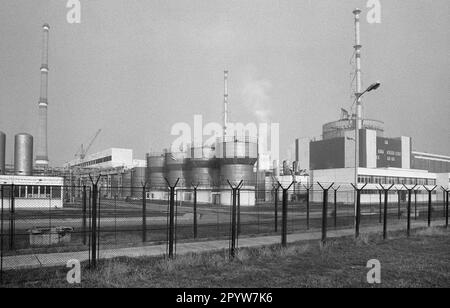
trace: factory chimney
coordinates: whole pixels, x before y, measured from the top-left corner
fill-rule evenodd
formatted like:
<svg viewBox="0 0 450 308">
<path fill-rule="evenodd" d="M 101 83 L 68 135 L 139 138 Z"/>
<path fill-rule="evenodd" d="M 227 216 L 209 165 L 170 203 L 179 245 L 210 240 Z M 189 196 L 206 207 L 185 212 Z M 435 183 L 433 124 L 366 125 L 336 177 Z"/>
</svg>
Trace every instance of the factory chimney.
<svg viewBox="0 0 450 308">
<path fill-rule="evenodd" d="M 361 10 L 356 8 L 353 12 L 355 20 L 355 43 L 354 47 L 355 51 L 356 75 L 356 91 L 355 95 L 357 99 L 356 102 L 356 126 L 358 132 L 362 127 L 362 105 L 360 95 L 362 91 L 361 72 L 361 49 L 362 47 L 360 39 L 360 16 Z"/>
<path fill-rule="evenodd" d="M 223 120 L 223 139 L 224 141 L 227 133 L 228 119 L 228 70 L 225 70 L 224 73 L 224 101 Z"/>
<path fill-rule="evenodd" d="M 40 69 L 41 75 L 41 79 L 40 98 L 38 103 L 39 113 L 38 141 L 37 143 L 36 164 L 37 167 L 44 168 L 48 167 L 49 162 L 48 158 L 47 145 L 47 109 L 48 103 L 47 99 L 48 81 L 48 50 L 49 30 L 50 28 L 48 24 L 43 24 L 43 39 L 42 60 L 42 64 Z"/>
</svg>

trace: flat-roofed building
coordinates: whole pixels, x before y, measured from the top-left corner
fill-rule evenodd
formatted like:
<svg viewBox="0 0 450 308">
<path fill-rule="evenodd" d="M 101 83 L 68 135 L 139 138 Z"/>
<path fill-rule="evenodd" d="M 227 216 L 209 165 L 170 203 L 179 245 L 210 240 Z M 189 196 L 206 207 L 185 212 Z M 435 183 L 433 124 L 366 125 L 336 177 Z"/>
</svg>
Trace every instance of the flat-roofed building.
<svg viewBox="0 0 450 308">
<path fill-rule="evenodd" d="M 375 203 L 379 202 L 380 194 L 380 188 L 384 187 L 387 188 L 393 185 L 392 190 L 388 198 L 388 202 L 397 202 L 399 197 L 402 202 L 407 201 L 407 191 L 405 187 L 411 188 L 416 185 L 416 189 L 415 198 L 417 198 L 417 202 L 424 202 L 428 201 L 428 196 L 427 189 L 433 189 L 438 183 L 438 174 L 429 172 L 425 170 L 394 168 L 358 168 L 358 188 L 365 186 L 361 196 L 361 203 Z M 325 186 L 334 182 L 335 187 L 340 186 L 341 193 L 338 194 L 338 202 L 349 203 L 354 202 L 354 191 L 351 185 L 354 181 L 355 170 L 351 168 L 341 168 L 337 169 L 331 169 L 313 170 L 310 174 L 310 181 L 314 184 L 321 183 Z M 322 192 L 317 188 L 311 198 L 315 201 L 322 201 Z M 432 201 L 440 200 L 440 192 L 435 190 L 432 195 Z"/>
<path fill-rule="evenodd" d="M 21 176 L 11 175 L 0 175 L 0 180 L 1 198 L 5 209 L 8 209 L 12 203 L 11 201 L 14 200 L 14 208 L 63 208 L 63 187 L 64 179 L 60 177 Z"/>
<path fill-rule="evenodd" d="M 433 154 L 422 152 L 412 151 L 412 168 L 416 169 L 420 169 L 427 170 L 431 172 L 442 173 L 450 173 L 450 156 L 443 155 Z"/>
</svg>

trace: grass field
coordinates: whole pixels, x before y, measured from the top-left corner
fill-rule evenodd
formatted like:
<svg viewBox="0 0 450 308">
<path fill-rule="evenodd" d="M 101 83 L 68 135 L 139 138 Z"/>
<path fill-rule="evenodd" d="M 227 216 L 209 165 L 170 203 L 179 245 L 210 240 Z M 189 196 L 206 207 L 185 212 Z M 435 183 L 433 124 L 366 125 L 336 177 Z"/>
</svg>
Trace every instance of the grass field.
<svg viewBox="0 0 450 308">
<path fill-rule="evenodd" d="M 273 246 L 254 249 L 242 249 L 234 260 L 230 261 L 226 252 L 179 256 L 172 261 L 161 258 L 119 258 L 100 262 L 99 267 L 94 271 L 82 270 L 82 283 L 75 287 L 255 287 L 272 287 L 276 288 L 295 287 L 450 287 L 450 231 L 440 228 L 430 228 L 415 231 L 410 238 L 404 238 L 404 232 L 392 233 L 388 241 L 383 241 L 378 234 L 363 234 L 359 240 L 351 238 L 342 238 L 327 242 L 326 246 L 321 246 L 317 241 L 292 244 L 284 249 L 278 246 Z M 55 268 L 8 272 L 5 274 L 6 287 L 73 287 L 66 282 L 66 268 Z M 381 285 L 369 285 L 366 280 L 367 270 L 366 265 L 369 259 L 378 259 L 381 263 Z"/>
</svg>

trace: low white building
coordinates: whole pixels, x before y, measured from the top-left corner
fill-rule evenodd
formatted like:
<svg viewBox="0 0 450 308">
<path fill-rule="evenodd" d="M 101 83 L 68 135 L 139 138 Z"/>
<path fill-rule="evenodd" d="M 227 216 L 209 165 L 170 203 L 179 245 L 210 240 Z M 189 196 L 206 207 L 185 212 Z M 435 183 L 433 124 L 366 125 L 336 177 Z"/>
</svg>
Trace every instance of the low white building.
<svg viewBox="0 0 450 308">
<path fill-rule="evenodd" d="M 60 177 L 21 176 L 11 175 L 0 175 L 0 183 L 1 195 L 0 199 L 4 209 L 9 209 L 11 204 L 11 200 L 14 200 L 14 209 L 25 208 L 63 208 L 63 185 L 64 179 Z"/>
<path fill-rule="evenodd" d="M 361 203 L 375 203 L 380 201 L 380 187 L 388 188 L 393 185 L 388 198 L 388 202 L 397 202 L 399 197 L 401 201 L 407 201 L 407 190 L 405 187 L 411 188 L 416 185 L 414 197 L 417 197 L 417 202 L 424 202 L 428 201 L 428 194 L 427 189 L 432 190 L 438 183 L 438 175 L 424 170 L 393 168 L 358 168 L 358 187 L 361 188 L 366 185 L 361 195 Z M 312 170 L 310 174 L 311 183 L 314 184 L 314 192 L 311 199 L 316 202 L 320 202 L 323 197 L 321 190 L 317 183 L 321 183 L 324 187 L 330 185 L 333 181 L 335 188 L 340 187 L 337 199 L 337 202 L 350 203 L 354 202 L 354 197 L 353 188 L 351 184 L 355 182 L 355 168 L 342 168 L 339 169 Z M 441 200 L 440 188 L 438 186 L 432 195 L 432 201 Z"/>
<path fill-rule="evenodd" d="M 133 149 L 114 148 L 110 148 L 105 150 L 95 153 L 88 155 L 83 159 L 76 159 L 66 163 L 66 167 L 75 168 L 73 167 L 84 168 L 91 168 L 108 169 L 120 167 L 128 168 L 132 168 L 134 166 L 133 157 Z"/>
</svg>

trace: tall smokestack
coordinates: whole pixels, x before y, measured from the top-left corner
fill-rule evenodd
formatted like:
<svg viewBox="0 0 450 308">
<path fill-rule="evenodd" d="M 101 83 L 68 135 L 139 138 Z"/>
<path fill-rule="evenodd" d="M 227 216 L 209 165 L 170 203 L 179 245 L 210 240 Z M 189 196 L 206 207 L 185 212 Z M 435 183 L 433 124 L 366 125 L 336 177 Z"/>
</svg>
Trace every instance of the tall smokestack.
<svg viewBox="0 0 450 308">
<path fill-rule="evenodd" d="M 360 94 L 362 90 L 361 75 L 361 49 L 362 47 L 360 39 L 360 16 L 361 10 L 356 8 L 353 12 L 355 19 L 355 43 L 354 47 L 355 51 L 356 73 L 356 92 L 355 94 L 357 98 L 356 107 L 356 126 L 358 130 L 362 128 L 362 107 L 361 98 L 359 98 L 359 94 Z"/>
<path fill-rule="evenodd" d="M 50 28 L 48 24 L 43 24 L 43 39 L 42 60 L 42 64 L 40 69 L 41 75 L 41 80 L 40 97 L 38 105 L 39 111 L 39 119 L 38 138 L 37 145 L 36 162 L 36 166 L 41 167 L 47 167 L 49 163 L 48 157 L 47 146 L 47 112 L 48 102 L 47 98 L 48 82 L 48 50 L 49 30 Z"/>
<path fill-rule="evenodd" d="M 223 136 L 225 140 L 225 138 L 227 133 L 228 119 L 228 70 L 225 70 L 224 73 L 224 97 L 223 124 Z"/>
</svg>

